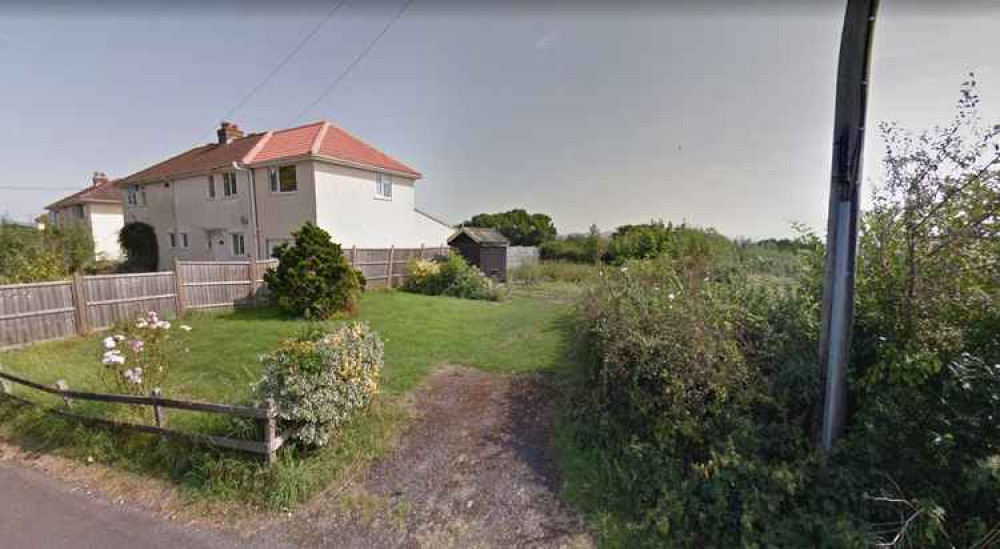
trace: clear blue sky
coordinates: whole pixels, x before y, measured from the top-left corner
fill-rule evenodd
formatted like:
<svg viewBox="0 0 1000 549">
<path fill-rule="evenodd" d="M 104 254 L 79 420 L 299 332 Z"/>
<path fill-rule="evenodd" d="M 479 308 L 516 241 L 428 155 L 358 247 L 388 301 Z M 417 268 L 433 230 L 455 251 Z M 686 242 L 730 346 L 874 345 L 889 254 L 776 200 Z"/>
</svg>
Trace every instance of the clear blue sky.
<svg viewBox="0 0 1000 549">
<path fill-rule="evenodd" d="M 551 214 L 561 232 L 583 231 L 593 222 L 603 229 L 654 218 L 716 227 L 728 235 L 759 237 L 789 235 L 792 220 L 823 229 L 830 161 L 835 69 L 844 2 L 785 3 L 715 2 L 710 10 L 687 4 L 624 3 L 613 9 L 562 1 L 542 11 L 527 3 L 416 1 L 338 88 L 300 121 L 330 119 L 423 172 L 417 205 L 454 223 L 480 212 L 522 207 Z M 4 175 L 0 184 L 44 188 L 29 192 L 0 189 L 0 214 L 24 220 L 67 191 L 53 189 L 85 186 L 95 169 L 120 177 L 211 139 L 220 118 L 272 69 L 335 3 L 314 1 L 283 7 L 281 2 L 222 4 L 207 10 L 185 1 L 166 12 L 147 4 L 65 3 L 38 9 L 27 3 L 0 8 L 0 121 Z M 893 119 L 914 127 L 947 122 L 966 72 L 977 71 L 988 122 L 1000 120 L 999 7 L 973 0 L 942 11 L 911 0 L 884 0 L 875 43 L 870 122 Z M 348 1 L 287 66 L 231 118 L 248 132 L 286 127 L 375 36 L 403 3 Z M 879 142 L 869 138 L 865 176 L 877 177 Z"/>
</svg>

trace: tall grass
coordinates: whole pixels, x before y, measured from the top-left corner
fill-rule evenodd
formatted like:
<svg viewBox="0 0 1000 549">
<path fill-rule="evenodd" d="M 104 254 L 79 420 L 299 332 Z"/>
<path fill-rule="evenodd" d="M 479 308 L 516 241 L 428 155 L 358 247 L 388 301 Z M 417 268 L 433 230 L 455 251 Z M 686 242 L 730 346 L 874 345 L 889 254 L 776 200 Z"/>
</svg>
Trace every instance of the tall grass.
<svg viewBox="0 0 1000 549">
<path fill-rule="evenodd" d="M 586 284 L 596 279 L 601 268 L 600 265 L 575 263 L 564 261 L 548 261 L 544 260 L 536 263 L 523 265 L 511 270 L 508 274 L 508 281 L 513 283 L 530 284 L 536 284 L 546 282 L 558 282 L 576 284 Z"/>
</svg>

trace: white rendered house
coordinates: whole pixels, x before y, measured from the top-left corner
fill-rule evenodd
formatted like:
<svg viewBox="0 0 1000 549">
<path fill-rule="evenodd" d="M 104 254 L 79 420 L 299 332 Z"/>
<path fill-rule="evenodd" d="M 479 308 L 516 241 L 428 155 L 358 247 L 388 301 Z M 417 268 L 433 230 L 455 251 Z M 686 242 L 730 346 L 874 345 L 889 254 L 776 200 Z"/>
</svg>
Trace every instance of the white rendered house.
<svg viewBox="0 0 1000 549">
<path fill-rule="evenodd" d="M 96 259 L 117 260 L 122 256 L 118 240 L 118 234 L 124 223 L 121 195 L 114 182 L 101 172 L 94 172 L 91 186 L 47 206 L 49 221 L 53 226 L 64 226 L 72 224 L 82 225 L 93 238 Z"/>
<path fill-rule="evenodd" d="M 175 258 L 186 260 L 218 260 L 268 257 L 275 246 L 289 240 L 291 232 L 309 220 L 329 232 L 334 241 L 347 248 L 442 246 L 453 231 L 450 226 L 415 209 L 416 184 L 421 174 L 329 122 L 322 121 L 294 128 L 244 135 L 235 124 L 224 122 L 218 130 L 218 143 L 199 146 L 117 181 L 125 207 L 125 222 L 145 222 L 156 230 L 162 269 Z"/>
</svg>

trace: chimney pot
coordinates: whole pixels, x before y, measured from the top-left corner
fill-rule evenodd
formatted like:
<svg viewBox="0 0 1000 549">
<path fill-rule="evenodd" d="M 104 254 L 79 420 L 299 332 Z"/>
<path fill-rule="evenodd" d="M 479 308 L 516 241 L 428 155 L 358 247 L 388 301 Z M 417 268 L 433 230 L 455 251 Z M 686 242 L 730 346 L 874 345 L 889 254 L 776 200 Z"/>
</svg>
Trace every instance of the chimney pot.
<svg viewBox="0 0 1000 549">
<path fill-rule="evenodd" d="M 244 134 L 236 124 L 226 121 L 222 121 L 218 130 L 217 129 L 218 144 L 226 144 L 236 139 L 242 138 Z"/>
<path fill-rule="evenodd" d="M 96 186 L 107 183 L 109 179 L 108 179 L 107 175 L 103 172 L 99 172 L 95 171 L 92 177 L 92 182 L 94 186 Z"/>
</svg>

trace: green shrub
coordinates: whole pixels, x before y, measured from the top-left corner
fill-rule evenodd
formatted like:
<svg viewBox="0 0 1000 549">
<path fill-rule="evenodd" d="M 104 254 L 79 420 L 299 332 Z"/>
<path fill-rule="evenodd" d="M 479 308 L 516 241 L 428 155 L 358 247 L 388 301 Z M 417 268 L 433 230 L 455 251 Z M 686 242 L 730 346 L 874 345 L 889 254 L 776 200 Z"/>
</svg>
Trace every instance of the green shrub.
<svg viewBox="0 0 1000 549">
<path fill-rule="evenodd" d="M 58 227 L 48 227 L 42 230 L 0 222 L 0 284 L 25 283 L 61 279 L 87 268 L 94 262 L 94 252 L 93 241 L 88 231 L 80 225 L 74 224 Z"/>
<path fill-rule="evenodd" d="M 712 229 L 701 229 L 689 227 L 685 225 L 676 226 L 658 221 L 645 224 L 620 226 L 612 235 L 604 259 L 609 263 L 620 264 L 631 259 L 648 259 L 665 255 L 676 259 L 681 258 L 703 260 L 712 259 L 734 250 L 733 243 Z"/>
<path fill-rule="evenodd" d="M 280 307 L 297 315 L 310 319 L 327 319 L 338 313 L 353 313 L 365 283 L 362 274 L 353 268 L 343 254 L 340 246 L 332 241 L 329 233 L 308 221 L 302 228 L 292 233 L 294 241 L 291 245 L 285 244 L 278 246 L 274 253 L 279 262 L 277 267 L 265 273 L 264 280 Z"/>
<path fill-rule="evenodd" d="M 274 399 L 282 432 L 290 433 L 292 439 L 310 447 L 326 446 L 339 429 L 359 411 L 366 407 L 377 392 L 380 374 L 383 367 L 383 345 L 378 335 L 365 324 L 350 322 L 322 335 L 313 329 L 304 331 L 301 337 L 281 343 L 276 351 L 262 357 L 263 370 L 262 377 L 256 388 L 257 397 Z"/>
<path fill-rule="evenodd" d="M 477 269 L 471 266 L 458 254 L 451 253 L 447 256 L 431 261 L 412 258 L 407 264 L 407 278 L 403 287 L 404 291 L 429 295 L 442 295 L 467 299 L 497 301 L 502 296 L 492 280 L 485 276 Z"/>
<path fill-rule="evenodd" d="M 157 237 L 154 229 L 151 225 L 141 222 L 130 222 L 123 226 L 119 233 L 118 240 L 120 246 L 125 253 L 126 259 L 121 268 L 126 272 L 155 272 L 158 268 L 159 254 Z"/>
</svg>

